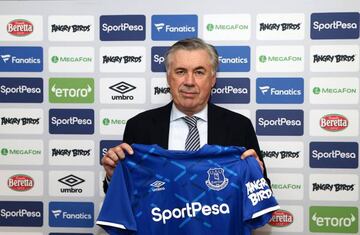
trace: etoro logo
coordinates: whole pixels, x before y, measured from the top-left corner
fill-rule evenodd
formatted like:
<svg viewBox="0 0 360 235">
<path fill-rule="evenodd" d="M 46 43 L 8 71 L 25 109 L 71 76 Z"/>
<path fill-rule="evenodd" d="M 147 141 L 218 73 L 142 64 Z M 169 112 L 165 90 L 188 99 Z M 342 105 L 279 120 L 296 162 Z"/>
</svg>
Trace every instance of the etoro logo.
<svg viewBox="0 0 360 235">
<path fill-rule="evenodd" d="M 292 213 L 288 211 L 284 210 L 277 210 L 272 213 L 272 216 L 269 222 L 267 223 L 271 226 L 276 227 L 285 227 L 291 225 L 294 221 L 294 217 Z"/>
<path fill-rule="evenodd" d="M 310 230 L 311 232 L 334 233 L 354 233 L 352 234 L 358 233 L 358 207 L 337 207 L 315 206 L 311 206 L 310 209 L 309 218 Z"/>
<path fill-rule="evenodd" d="M 13 190 L 21 192 L 31 190 L 34 186 L 34 179 L 31 177 L 27 175 L 22 174 L 18 174 L 10 177 L 7 182 L 8 187 Z"/>
<path fill-rule="evenodd" d="M 320 120 L 320 127 L 325 130 L 333 132 L 341 131 L 347 128 L 349 124 L 349 123 L 348 119 L 344 116 L 339 114 L 330 114 L 323 116 Z"/>
<path fill-rule="evenodd" d="M 50 103 L 94 103 L 94 82 L 92 78 L 50 78 L 49 83 L 49 99 Z"/>
<path fill-rule="evenodd" d="M 33 32 L 34 28 L 33 24 L 29 21 L 24 19 L 15 19 L 7 24 L 7 32 L 10 34 L 14 36 L 20 36 L 20 37 L 29 35 Z"/>
</svg>

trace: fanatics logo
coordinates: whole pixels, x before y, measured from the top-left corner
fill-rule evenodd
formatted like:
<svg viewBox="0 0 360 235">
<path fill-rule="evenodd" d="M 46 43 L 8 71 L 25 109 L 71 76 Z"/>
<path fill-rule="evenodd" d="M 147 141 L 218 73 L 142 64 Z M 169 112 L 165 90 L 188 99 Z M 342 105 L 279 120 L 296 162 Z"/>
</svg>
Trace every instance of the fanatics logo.
<svg viewBox="0 0 360 235">
<path fill-rule="evenodd" d="M 220 168 L 211 168 L 207 171 L 208 177 L 208 178 L 205 182 L 208 187 L 213 190 L 219 191 L 223 189 L 227 186 L 229 181 L 228 178 L 225 177 L 224 173 L 224 169 Z"/>
</svg>

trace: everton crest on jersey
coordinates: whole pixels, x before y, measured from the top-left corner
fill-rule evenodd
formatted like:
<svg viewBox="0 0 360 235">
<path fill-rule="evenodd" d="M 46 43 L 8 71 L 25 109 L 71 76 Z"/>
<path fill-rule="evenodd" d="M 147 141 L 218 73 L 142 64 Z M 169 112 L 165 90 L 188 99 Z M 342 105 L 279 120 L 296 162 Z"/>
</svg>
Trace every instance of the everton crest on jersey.
<svg viewBox="0 0 360 235">
<path fill-rule="evenodd" d="M 271 212 L 279 208 L 256 160 L 251 157 L 241 160 L 240 156 L 246 149 L 241 147 L 225 147 L 214 145 L 206 145 L 196 152 L 176 151 L 166 150 L 156 145 L 145 145 L 133 144 L 134 155 L 127 156 L 116 168 L 107 192 L 103 205 L 96 223 L 110 234 L 156 235 L 160 234 L 183 235 L 213 234 L 232 235 L 250 235 L 252 230 L 266 224 L 271 217 Z"/>
</svg>

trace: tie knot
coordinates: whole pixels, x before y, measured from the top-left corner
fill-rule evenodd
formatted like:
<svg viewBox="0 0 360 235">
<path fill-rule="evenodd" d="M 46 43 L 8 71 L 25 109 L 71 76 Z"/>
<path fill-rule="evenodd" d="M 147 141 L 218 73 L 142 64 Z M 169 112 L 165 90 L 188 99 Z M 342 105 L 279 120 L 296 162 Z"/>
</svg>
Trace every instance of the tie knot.
<svg viewBox="0 0 360 235">
<path fill-rule="evenodd" d="M 197 125 L 197 123 L 198 117 L 194 116 L 188 117 L 190 116 L 187 116 L 183 117 L 183 118 L 190 129 L 191 128 L 196 127 Z"/>
</svg>

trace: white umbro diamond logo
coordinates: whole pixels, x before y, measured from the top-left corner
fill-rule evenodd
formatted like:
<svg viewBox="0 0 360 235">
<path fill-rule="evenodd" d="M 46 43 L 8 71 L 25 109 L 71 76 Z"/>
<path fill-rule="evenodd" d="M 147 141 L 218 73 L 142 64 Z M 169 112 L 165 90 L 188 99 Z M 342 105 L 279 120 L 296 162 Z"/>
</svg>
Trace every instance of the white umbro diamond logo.
<svg viewBox="0 0 360 235">
<path fill-rule="evenodd" d="M 160 181 L 156 181 L 151 184 L 149 185 L 156 188 L 159 188 L 165 184 L 165 182 Z"/>
</svg>

